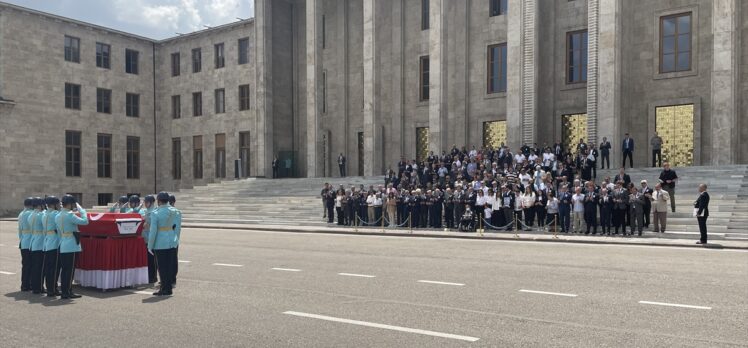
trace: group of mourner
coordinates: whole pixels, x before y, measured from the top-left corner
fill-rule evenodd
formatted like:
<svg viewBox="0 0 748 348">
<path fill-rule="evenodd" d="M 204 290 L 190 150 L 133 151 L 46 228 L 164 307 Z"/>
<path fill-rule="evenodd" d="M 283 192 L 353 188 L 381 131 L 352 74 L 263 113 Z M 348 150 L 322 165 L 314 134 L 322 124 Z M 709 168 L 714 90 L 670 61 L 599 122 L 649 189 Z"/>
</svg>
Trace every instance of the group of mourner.
<svg viewBox="0 0 748 348">
<path fill-rule="evenodd" d="M 86 210 L 81 207 L 73 195 L 65 195 L 61 199 L 54 196 L 41 197 L 31 197 L 24 200 L 24 208 L 18 216 L 18 233 L 22 267 L 21 278 L 21 290 L 53 297 L 59 296 L 63 299 L 74 299 L 82 296 L 72 292 L 76 255 L 82 252 L 80 232 L 78 226 L 87 225 L 89 221 Z M 161 192 L 156 195 L 148 195 L 142 200 L 136 195 L 128 197 L 122 196 L 116 204 L 109 209 L 109 213 L 131 213 L 140 214 L 144 221 L 143 237 L 148 253 L 148 263 L 149 283 L 156 283 L 160 277 L 160 288 L 154 295 L 172 295 L 172 289 L 175 284 L 178 267 L 177 255 L 181 226 L 181 212 L 174 207 L 176 197 L 165 192 Z"/>
<path fill-rule="evenodd" d="M 480 228 L 512 231 L 516 229 L 628 236 L 639 235 L 654 221 L 653 232 L 665 233 L 667 223 L 667 210 L 675 211 L 675 186 L 679 177 L 666 161 L 658 181 L 652 188 L 645 179 L 637 186 L 622 166 L 617 176 L 597 181 L 598 156 L 608 157 L 610 144 L 604 139 L 599 148 L 582 142 L 569 150 L 560 143 L 544 147 L 524 145 L 516 152 L 503 145 L 496 149 L 459 149 L 455 146 L 449 151 L 436 155 L 432 152 L 422 161 L 400 159 L 395 170 L 391 168 L 386 172 L 384 185 L 365 187 L 334 187 L 328 184 L 322 189 L 323 216 L 328 222 L 343 225 L 402 227 L 411 228 L 443 228 L 473 231 Z"/>
</svg>

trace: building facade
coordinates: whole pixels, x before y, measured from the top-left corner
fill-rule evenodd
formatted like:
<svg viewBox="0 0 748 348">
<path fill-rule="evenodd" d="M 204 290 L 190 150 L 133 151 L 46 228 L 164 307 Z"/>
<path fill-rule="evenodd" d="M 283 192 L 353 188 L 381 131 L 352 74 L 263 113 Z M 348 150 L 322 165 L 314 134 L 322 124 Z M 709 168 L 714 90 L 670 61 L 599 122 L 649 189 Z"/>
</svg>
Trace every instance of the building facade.
<svg viewBox="0 0 748 348">
<path fill-rule="evenodd" d="M 350 175 L 380 175 L 402 157 L 413 159 L 456 146 L 483 146 L 566 143 L 612 141 L 612 164 L 619 163 L 622 136 L 629 132 L 635 141 L 634 166 L 651 165 L 649 140 L 656 130 L 665 139 L 664 157 L 677 165 L 718 165 L 748 162 L 748 1 L 728 0 L 402 0 L 255 0 L 255 18 L 158 41 L 0 2 L 0 213 L 14 212 L 25 195 L 80 193 L 85 206 L 105 203 L 120 195 L 179 189 L 240 176 L 271 176 L 273 158 L 278 158 L 280 176 L 337 176 L 337 154 L 345 154 Z"/>
</svg>

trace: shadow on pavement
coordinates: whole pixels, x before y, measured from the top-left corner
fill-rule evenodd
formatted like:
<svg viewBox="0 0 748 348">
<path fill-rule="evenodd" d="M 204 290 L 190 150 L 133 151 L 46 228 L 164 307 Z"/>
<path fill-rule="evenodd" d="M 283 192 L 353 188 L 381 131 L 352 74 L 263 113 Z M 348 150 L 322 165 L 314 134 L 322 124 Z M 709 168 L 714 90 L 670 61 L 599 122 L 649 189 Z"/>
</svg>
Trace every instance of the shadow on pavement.
<svg viewBox="0 0 748 348">
<path fill-rule="evenodd" d="M 152 296 L 154 297 L 147 298 L 142 300 L 142 303 L 147 304 L 158 303 L 167 300 L 171 298 L 171 296 Z"/>
</svg>

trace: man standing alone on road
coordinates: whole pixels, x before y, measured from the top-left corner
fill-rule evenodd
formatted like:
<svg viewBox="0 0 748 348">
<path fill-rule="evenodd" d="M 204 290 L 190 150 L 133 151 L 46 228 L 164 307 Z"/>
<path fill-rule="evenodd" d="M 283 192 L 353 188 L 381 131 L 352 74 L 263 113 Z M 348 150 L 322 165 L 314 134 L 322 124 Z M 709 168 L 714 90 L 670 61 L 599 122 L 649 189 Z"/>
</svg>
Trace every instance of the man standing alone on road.
<svg viewBox="0 0 748 348">
<path fill-rule="evenodd" d="M 708 207 L 710 198 L 707 192 L 707 184 L 700 184 L 698 189 L 700 193 L 697 199 L 694 204 L 694 215 L 697 219 L 699 227 L 700 233 L 700 241 L 695 244 L 707 244 L 707 229 L 706 222 L 709 215 L 709 211 Z"/>
<path fill-rule="evenodd" d="M 341 152 L 338 158 L 338 160 L 339 172 L 341 177 L 346 177 L 346 158 Z"/>
<path fill-rule="evenodd" d="M 650 143 L 652 147 L 652 167 L 658 167 L 662 165 L 661 150 L 662 143 L 663 141 L 661 137 L 655 132 L 653 137 L 651 138 Z"/>
<path fill-rule="evenodd" d="M 675 203 L 674 190 L 676 182 L 678 177 L 675 171 L 670 168 L 670 164 L 666 161 L 664 164 L 664 169 L 660 175 L 659 180 L 662 185 L 663 189 L 669 193 L 672 211 L 674 214 L 675 210 Z"/>
</svg>

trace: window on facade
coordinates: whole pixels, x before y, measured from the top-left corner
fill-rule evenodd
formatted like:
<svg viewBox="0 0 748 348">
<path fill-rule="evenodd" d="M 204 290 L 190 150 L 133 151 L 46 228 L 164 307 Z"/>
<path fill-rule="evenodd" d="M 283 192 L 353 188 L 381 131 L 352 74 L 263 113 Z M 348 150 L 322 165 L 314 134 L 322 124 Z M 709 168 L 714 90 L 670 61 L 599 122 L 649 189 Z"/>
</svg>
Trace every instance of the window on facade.
<svg viewBox="0 0 748 348">
<path fill-rule="evenodd" d="M 487 93 L 505 92 L 507 88 L 507 48 L 506 44 L 498 44 L 494 45 L 488 46 L 488 55 L 487 70 L 488 74 L 487 79 Z"/>
<path fill-rule="evenodd" d="M 326 75 L 327 75 L 326 71 L 322 71 L 322 94 L 321 99 L 322 99 L 321 103 L 321 107 L 322 113 L 326 113 L 327 109 L 326 97 L 327 87 L 327 83 Z"/>
<path fill-rule="evenodd" d="M 508 0 L 490 0 L 490 15 L 491 17 L 496 16 L 507 14 Z"/>
<path fill-rule="evenodd" d="M 197 73 L 201 71 L 201 60 L 202 62 L 201 53 L 201 49 L 199 48 L 195 48 L 193 49 L 192 50 L 192 71 L 193 73 Z"/>
<path fill-rule="evenodd" d="M 325 15 L 322 15 L 321 28 L 321 45 L 322 49 L 325 49 L 326 47 L 326 19 Z"/>
<path fill-rule="evenodd" d="M 138 74 L 138 68 L 139 52 L 131 49 L 125 49 L 125 72 L 131 74 Z"/>
<path fill-rule="evenodd" d="M 225 134 L 215 134 L 215 178 L 226 178 L 226 153 L 225 142 L 226 138 Z"/>
<path fill-rule="evenodd" d="M 193 116 L 197 117 L 198 116 L 202 116 L 202 93 L 200 92 L 194 92 L 192 95 Z"/>
<path fill-rule="evenodd" d="M 106 206 L 113 201 L 113 194 L 111 193 L 98 193 L 97 201 L 97 205 L 100 206 Z"/>
<path fill-rule="evenodd" d="M 421 30 L 425 30 L 429 29 L 430 25 L 429 20 L 429 0 L 421 0 Z"/>
<path fill-rule="evenodd" d="M 225 67 L 224 47 L 224 43 L 214 44 L 215 67 L 216 69 Z"/>
<path fill-rule="evenodd" d="M 179 76 L 180 74 L 180 54 L 177 52 L 171 54 L 171 64 L 172 76 Z"/>
<path fill-rule="evenodd" d="M 128 136 L 126 140 L 127 164 L 127 179 L 139 179 L 139 163 L 140 137 Z"/>
<path fill-rule="evenodd" d="M 246 84 L 244 85 L 240 85 L 239 88 L 239 110 L 242 111 L 249 110 L 250 108 L 250 91 L 249 86 L 250 85 Z"/>
<path fill-rule="evenodd" d="M 100 178 L 111 178 L 111 164 L 112 159 L 111 155 L 112 149 L 112 134 L 97 134 L 97 176 Z"/>
<path fill-rule="evenodd" d="M 248 177 L 249 175 L 250 164 L 249 160 L 250 152 L 250 133 L 247 131 L 239 133 L 239 155 L 241 162 L 242 171 L 240 177 Z"/>
<path fill-rule="evenodd" d="M 578 83 L 587 81 L 587 74 L 588 56 L 587 52 L 588 40 L 588 32 L 584 30 L 582 31 L 571 32 L 567 33 L 567 83 Z"/>
<path fill-rule="evenodd" d="M 75 109 L 80 110 L 81 106 L 81 86 L 77 84 L 65 83 L 65 108 L 71 109 Z"/>
<path fill-rule="evenodd" d="M 64 57 L 65 61 L 73 62 L 78 63 L 80 62 L 80 39 L 75 37 L 65 35 L 64 38 Z"/>
<path fill-rule="evenodd" d="M 221 88 L 223 89 L 216 89 L 214 94 L 215 104 L 215 112 L 216 114 L 225 113 L 225 89 Z"/>
<path fill-rule="evenodd" d="M 71 177 L 81 177 L 81 131 L 66 131 L 65 134 L 66 158 L 65 162 L 66 164 L 66 176 Z"/>
<path fill-rule="evenodd" d="M 172 175 L 173 179 L 177 180 L 181 179 L 181 138 L 172 138 Z"/>
<path fill-rule="evenodd" d="M 173 119 L 177 119 L 181 118 L 181 99 L 180 95 L 175 95 L 171 97 L 171 105 L 172 117 Z"/>
<path fill-rule="evenodd" d="M 420 59 L 420 65 L 419 67 L 420 75 L 419 82 L 420 80 L 419 96 L 419 100 L 424 101 L 429 100 L 429 56 L 421 56 Z"/>
<path fill-rule="evenodd" d="M 193 136 L 193 177 L 196 179 L 203 179 L 203 164 L 202 141 L 202 136 Z"/>
<path fill-rule="evenodd" d="M 139 117 L 139 94 L 126 93 L 126 116 L 131 117 Z"/>
<path fill-rule="evenodd" d="M 97 88 L 97 112 L 102 113 L 111 113 L 111 90 L 101 88 Z"/>
<path fill-rule="evenodd" d="M 96 66 L 100 68 L 110 69 L 111 46 L 107 44 L 96 42 Z"/>
<path fill-rule="evenodd" d="M 691 70 L 691 12 L 668 16 L 661 17 L 660 22 L 660 72 L 663 73 Z"/>
<path fill-rule="evenodd" d="M 238 40 L 238 63 L 239 65 L 246 64 L 249 62 L 249 38 L 243 38 Z"/>
</svg>

